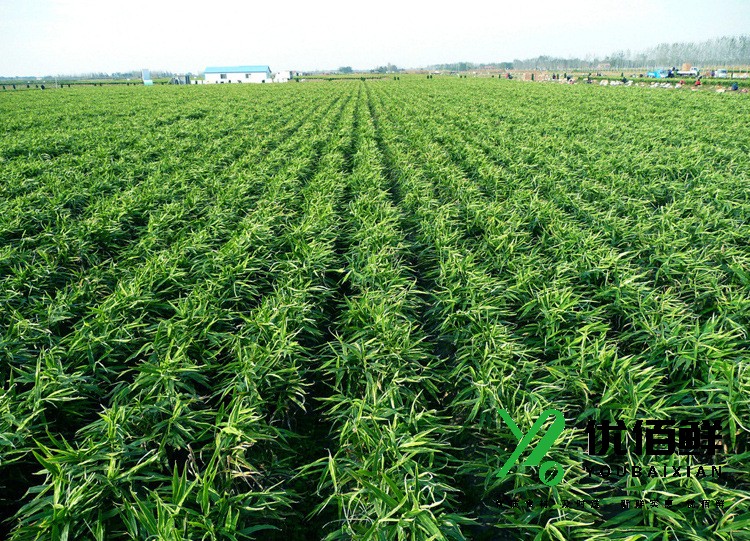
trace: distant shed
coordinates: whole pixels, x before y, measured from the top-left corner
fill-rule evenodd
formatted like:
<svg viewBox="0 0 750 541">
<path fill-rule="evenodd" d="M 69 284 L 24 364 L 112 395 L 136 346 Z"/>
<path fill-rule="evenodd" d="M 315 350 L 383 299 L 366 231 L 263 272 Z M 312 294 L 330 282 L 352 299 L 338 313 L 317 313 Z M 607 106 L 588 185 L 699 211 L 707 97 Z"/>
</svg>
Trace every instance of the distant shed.
<svg viewBox="0 0 750 541">
<path fill-rule="evenodd" d="M 271 74 L 270 67 L 266 65 L 258 66 L 246 66 L 212 67 L 207 67 L 205 71 L 205 75 L 204 79 L 206 84 L 227 83 L 263 83 L 271 81 Z"/>
<path fill-rule="evenodd" d="M 284 70 L 276 73 L 273 78 L 274 82 L 280 83 L 283 82 L 288 82 L 295 77 L 295 72 L 288 70 Z"/>
</svg>

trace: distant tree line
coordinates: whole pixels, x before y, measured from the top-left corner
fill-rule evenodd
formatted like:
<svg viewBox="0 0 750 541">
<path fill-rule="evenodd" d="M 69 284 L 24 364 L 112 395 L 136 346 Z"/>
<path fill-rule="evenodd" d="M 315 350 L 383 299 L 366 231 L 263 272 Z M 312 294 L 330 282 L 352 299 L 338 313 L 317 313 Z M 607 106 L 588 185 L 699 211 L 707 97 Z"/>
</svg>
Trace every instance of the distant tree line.
<svg viewBox="0 0 750 541">
<path fill-rule="evenodd" d="M 53 81 L 56 79 L 68 81 L 103 80 L 118 80 L 129 79 L 140 80 L 142 74 L 141 70 L 135 70 L 124 72 L 114 72 L 110 73 L 104 72 L 92 72 L 63 75 L 47 75 L 38 79 L 46 81 Z M 151 70 L 152 79 L 170 78 L 177 74 L 170 71 Z M 27 81 L 37 80 L 37 76 L 16 76 L 10 77 L 0 76 L 0 80 L 5 81 Z M 191 72 L 187 75 L 193 75 Z"/>
<path fill-rule="evenodd" d="M 380 66 L 374 69 L 370 70 L 370 73 L 398 73 L 402 70 L 393 64 L 389 63 L 384 66 Z"/>
<path fill-rule="evenodd" d="M 680 67 L 684 62 L 699 66 L 741 66 L 750 65 L 750 35 L 739 36 L 727 36 L 696 42 L 663 43 L 641 51 L 619 50 L 604 57 L 570 58 L 543 56 L 523 60 L 515 59 L 512 64 L 515 69 L 542 69 L 559 70 L 580 68 L 585 69 L 596 69 L 600 66 L 608 64 L 611 69 L 631 69 L 644 67 L 671 66 Z"/>
<path fill-rule="evenodd" d="M 663 43 L 641 52 L 634 53 L 628 50 L 615 52 L 604 59 L 604 62 L 610 63 L 613 67 L 668 66 L 678 66 L 685 62 L 700 66 L 709 65 L 750 65 L 750 34 L 739 36 L 728 36 L 697 42 Z"/>
<path fill-rule="evenodd" d="M 469 62 L 456 62 L 454 63 L 435 64 L 427 67 L 427 69 L 438 71 L 468 71 L 486 69 L 513 69 L 513 62 L 486 63 L 480 64 Z"/>
<path fill-rule="evenodd" d="M 76 78 L 85 79 L 140 79 L 142 75 L 141 70 L 132 70 L 134 71 L 106 73 L 88 73 L 76 75 Z M 154 70 L 150 70 L 152 79 L 169 78 L 179 74 L 170 71 Z"/>
<path fill-rule="evenodd" d="M 402 69 L 393 64 L 389 63 L 383 66 L 379 66 L 373 69 L 365 70 L 357 70 L 357 73 L 361 73 L 368 72 L 374 74 L 399 73 Z M 338 68 L 337 72 L 340 74 L 346 75 L 355 73 L 355 70 L 350 66 L 343 66 Z M 328 73 L 326 72 L 309 72 L 312 73 Z"/>
</svg>

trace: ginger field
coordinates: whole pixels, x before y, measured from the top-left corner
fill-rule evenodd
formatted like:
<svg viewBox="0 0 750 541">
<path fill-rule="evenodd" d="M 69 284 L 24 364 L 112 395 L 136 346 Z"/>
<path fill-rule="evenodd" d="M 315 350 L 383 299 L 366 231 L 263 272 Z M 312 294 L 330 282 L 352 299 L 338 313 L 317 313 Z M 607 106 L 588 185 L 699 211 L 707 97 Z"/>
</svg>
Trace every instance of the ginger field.
<svg viewBox="0 0 750 541">
<path fill-rule="evenodd" d="M 499 79 L 403 78 L 396 80 L 176 87 L 87 88 L 0 93 L 0 537 L 15 541 L 43 539 L 340 540 L 749 540 L 750 536 L 750 104 L 746 95 L 526 83 Z M 541 480 L 547 465 L 522 464 L 535 447 L 563 471 L 558 485 Z M 543 412 L 561 412 L 565 428 L 556 437 Z M 588 447 L 592 426 L 598 430 L 595 449 Z M 646 446 L 632 428 L 644 427 Z"/>
</svg>

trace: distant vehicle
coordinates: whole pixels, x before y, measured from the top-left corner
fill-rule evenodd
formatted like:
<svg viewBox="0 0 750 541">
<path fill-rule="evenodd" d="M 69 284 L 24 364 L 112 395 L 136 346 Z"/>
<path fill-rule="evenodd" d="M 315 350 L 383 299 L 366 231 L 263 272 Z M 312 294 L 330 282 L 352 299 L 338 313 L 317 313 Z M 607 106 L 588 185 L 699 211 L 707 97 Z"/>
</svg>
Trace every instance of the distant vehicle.
<svg viewBox="0 0 750 541">
<path fill-rule="evenodd" d="M 719 69 L 715 71 L 715 77 L 718 78 L 728 78 L 728 70 L 724 69 Z"/>
<path fill-rule="evenodd" d="M 699 69 L 695 67 L 693 67 L 688 70 L 677 71 L 677 75 L 684 76 L 694 77 L 698 77 L 700 74 Z"/>
<path fill-rule="evenodd" d="M 658 70 L 651 71 L 647 73 L 647 77 L 650 78 L 658 78 L 656 79 L 664 78 L 668 78 L 669 74 L 669 70 L 663 69 L 656 69 Z"/>
</svg>

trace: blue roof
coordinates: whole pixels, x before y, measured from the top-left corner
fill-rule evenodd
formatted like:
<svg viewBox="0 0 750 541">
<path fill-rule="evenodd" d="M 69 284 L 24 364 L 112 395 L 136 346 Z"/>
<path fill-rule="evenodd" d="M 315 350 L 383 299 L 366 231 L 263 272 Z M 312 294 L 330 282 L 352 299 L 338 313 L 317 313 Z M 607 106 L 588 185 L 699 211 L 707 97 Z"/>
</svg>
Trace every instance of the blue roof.
<svg viewBox="0 0 750 541">
<path fill-rule="evenodd" d="M 270 71 L 270 67 L 266 65 L 259 65 L 255 66 L 241 66 L 207 67 L 204 73 L 264 73 Z"/>
</svg>

